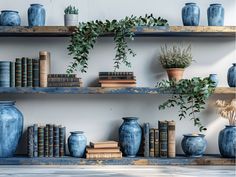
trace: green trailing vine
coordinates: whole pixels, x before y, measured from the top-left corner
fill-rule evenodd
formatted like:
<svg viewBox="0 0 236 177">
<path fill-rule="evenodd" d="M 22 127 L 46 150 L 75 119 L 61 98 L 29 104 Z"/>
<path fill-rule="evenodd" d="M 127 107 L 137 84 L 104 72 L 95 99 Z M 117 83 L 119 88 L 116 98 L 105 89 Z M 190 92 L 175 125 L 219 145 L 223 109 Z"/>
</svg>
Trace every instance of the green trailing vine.
<svg viewBox="0 0 236 177">
<path fill-rule="evenodd" d="M 184 79 L 179 81 L 179 82 L 164 80 L 158 83 L 157 87 L 164 91 L 168 91 L 168 92 L 172 93 L 171 98 L 169 99 L 159 106 L 159 110 L 163 110 L 167 108 L 176 107 L 180 108 L 179 109 L 179 119 L 181 120 L 184 118 L 188 117 L 194 122 L 194 126 L 198 126 L 200 132 L 205 131 L 206 129 L 202 124 L 199 117 L 197 116 L 201 111 L 205 109 L 205 105 L 206 101 L 213 92 L 215 88 L 215 83 L 208 78 L 210 77 L 204 78 L 194 77 L 194 78 L 187 80 L 189 79 Z"/>
<path fill-rule="evenodd" d="M 80 23 L 73 33 L 68 47 L 69 55 L 73 56 L 73 62 L 68 66 L 67 73 L 72 73 L 78 70 L 82 72 L 86 72 L 88 65 L 88 60 L 89 52 L 94 46 L 98 37 L 105 33 L 110 33 L 114 34 L 114 38 L 115 46 L 116 53 L 114 59 L 114 66 L 115 70 L 119 68 L 121 64 L 124 64 L 130 68 L 131 64 L 128 58 L 128 54 L 134 57 L 136 55 L 132 49 L 128 45 L 127 39 L 134 40 L 135 33 L 131 30 L 138 26 L 163 26 L 168 25 L 167 20 L 160 18 L 156 18 L 152 15 L 148 15 L 137 17 L 136 16 L 126 17 L 120 20 L 116 20 L 108 21 L 110 20 L 102 21 L 98 20 L 94 21 Z"/>
</svg>

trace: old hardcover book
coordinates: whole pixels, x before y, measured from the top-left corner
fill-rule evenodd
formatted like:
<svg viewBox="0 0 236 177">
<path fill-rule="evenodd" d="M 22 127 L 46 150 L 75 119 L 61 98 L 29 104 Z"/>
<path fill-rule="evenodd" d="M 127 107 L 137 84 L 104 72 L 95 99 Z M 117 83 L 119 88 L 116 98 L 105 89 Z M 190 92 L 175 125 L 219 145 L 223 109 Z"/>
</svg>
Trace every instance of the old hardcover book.
<svg viewBox="0 0 236 177">
<path fill-rule="evenodd" d="M 48 78 L 76 78 L 76 74 L 48 74 Z"/>
<path fill-rule="evenodd" d="M 29 126 L 27 129 L 27 153 L 28 157 L 33 157 L 33 126 Z"/>
<path fill-rule="evenodd" d="M 99 80 L 99 84 L 100 83 L 104 84 L 102 83 L 107 84 L 105 83 L 113 84 L 111 83 L 116 84 L 118 84 L 116 83 L 121 84 L 132 84 L 136 83 L 136 80 L 128 79 L 126 80 Z"/>
<path fill-rule="evenodd" d="M 86 153 L 86 158 L 89 159 L 107 159 L 118 158 L 122 158 L 122 154 L 121 152 L 117 152 L 115 153 Z"/>
<path fill-rule="evenodd" d="M 160 157 L 166 158 L 167 156 L 168 146 L 167 137 L 168 139 L 167 132 L 167 121 L 159 121 L 159 127 L 160 143 Z"/>
<path fill-rule="evenodd" d="M 33 66 L 32 59 L 31 58 L 27 58 L 27 87 L 33 87 Z"/>
<path fill-rule="evenodd" d="M 50 53 L 46 51 L 40 51 L 39 53 L 40 57 L 39 61 L 40 67 L 40 87 L 47 87 L 47 82 L 48 74 L 50 74 Z"/>
<path fill-rule="evenodd" d="M 154 145 L 154 130 L 155 129 L 151 128 L 149 134 L 149 155 L 150 157 L 154 157 L 154 150 L 155 152 Z"/>
<path fill-rule="evenodd" d="M 79 82 L 48 82 L 48 87 L 80 87 L 81 83 Z"/>
<path fill-rule="evenodd" d="M 10 85 L 11 87 L 15 87 L 15 62 L 11 62 L 10 65 Z"/>
<path fill-rule="evenodd" d="M 102 80 L 136 80 L 136 77 L 134 76 L 99 76 L 99 79 Z"/>
<path fill-rule="evenodd" d="M 44 128 L 45 127 L 42 126 L 38 127 L 38 157 L 44 157 Z"/>
<path fill-rule="evenodd" d="M 50 124 L 45 125 L 48 126 L 49 132 L 48 138 L 49 140 L 49 146 L 48 144 L 49 148 L 49 157 L 53 157 L 53 126 L 54 125 Z"/>
<path fill-rule="evenodd" d="M 59 127 L 59 156 L 61 157 L 65 156 L 65 143 L 66 129 L 65 127 Z"/>
<path fill-rule="evenodd" d="M 10 62 L 8 61 L 0 61 L 0 87 L 10 87 Z"/>
<path fill-rule="evenodd" d="M 99 76 L 133 76 L 134 75 L 133 72 L 99 72 Z"/>
<path fill-rule="evenodd" d="M 22 87 L 27 87 L 27 58 L 23 57 L 22 60 Z"/>
<path fill-rule="evenodd" d="M 100 149 L 96 148 L 93 148 L 87 147 L 86 150 L 87 153 L 92 153 L 96 154 L 97 153 L 116 153 L 120 152 L 120 149 L 118 148 L 98 148 Z"/>
<path fill-rule="evenodd" d="M 22 63 L 20 58 L 16 58 L 15 67 L 15 86 L 17 87 L 21 87 L 22 85 Z"/>
<path fill-rule="evenodd" d="M 176 153 L 175 138 L 175 123 L 172 119 L 172 121 L 168 121 L 168 157 L 172 157 L 172 158 L 176 157 Z"/>
<path fill-rule="evenodd" d="M 59 157 L 59 127 L 55 125 L 53 127 L 53 156 L 55 157 Z"/>
<path fill-rule="evenodd" d="M 90 146 L 93 148 L 117 148 L 118 146 L 118 142 L 114 141 L 105 141 L 103 142 L 99 142 L 93 143 L 95 142 L 90 142 Z"/>
<path fill-rule="evenodd" d="M 34 59 L 32 60 L 33 64 L 33 87 L 39 87 L 40 86 L 39 79 L 40 74 L 39 71 L 39 60 L 38 59 Z"/>
<path fill-rule="evenodd" d="M 38 126 L 39 125 L 35 124 L 33 126 L 33 147 L 34 145 L 33 152 L 33 157 L 38 157 Z"/>
<path fill-rule="evenodd" d="M 160 153 L 159 146 L 160 148 L 159 139 L 159 130 L 158 129 L 154 129 L 154 155 L 155 157 L 159 157 Z"/>
<path fill-rule="evenodd" d="M 136 84 L 121 84 L 115 83 L 117 84 L 113 83 L 103 83 L 102 82 L 101 87 L 106 88 L 117 88 L 132 87 L 136 87 Z"/>
<path fill-rule="evenodd" d="M 51 83 L 55 83 L 60 82 L 58 83 L 65 82 L 80 82 L 83 80 L 80 78 L 72 78 L 74 77 L 68 78 L 59 77 L 57 78 L 53 78 L 49 77 L 48 79 L 48 83 L 51 82 Z"/>
<path fill-rule="evenodd" d="M 143 129 L 143 133 L 144 137 L 143 135 L 144 141 L 144 157 L 149 157 L 149 139 L 150 125 L 149 123 L 144 123 Z"/>
<path fill-rule="evenodd" d="M 49 157 L 49 127 L 47 126 L 45 127 L 44 128 L 44 157 Z"/>
</svg>

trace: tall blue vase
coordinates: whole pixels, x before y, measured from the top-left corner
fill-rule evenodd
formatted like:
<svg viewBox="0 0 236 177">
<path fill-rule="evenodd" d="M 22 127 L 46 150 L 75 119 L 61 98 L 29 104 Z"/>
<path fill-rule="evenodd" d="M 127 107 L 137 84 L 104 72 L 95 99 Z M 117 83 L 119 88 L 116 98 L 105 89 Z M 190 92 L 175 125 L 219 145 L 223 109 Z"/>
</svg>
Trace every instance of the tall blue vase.
<svg viewBox="0 0 236 177">
<path fill-rule="evenodd" d="M 208 25 L 211 26 L 223 26 L 224 24 L 224 9 L 221 4 L 210 4 L 210 6 L 207 11 L 208 21 Z"/>
<path fill-rule="evenodd" d="M 13 156 L 15 152 L 21 137 L 23 129 L 23 116 L 21 112 L 14 106 L 15 102 L 13 101 L 0 101 L 0 157 L 11 157 Z"/>
<path fill-rule="evenodd" d="M 128 157 L 135 157 L 138 152 L 141 143 L 142 135 L 142 130 L 140 126 L 137 121 L 139 119 L 135 117 L 124 117 L 123 120 L 124 120 L 122 125 L 120 126 L 119 131 L 119 141 L 123 154 L 127 156 Z"/>
<path fill-rule="evenodd" d="M 21 22 L 21 20 L 18 12 L 17 11 L 9 10 L 3 10 L 2 12 L 1 10 L 0 21 L 0 25 L 3 26 L 20 26 Z"/>
<path fill-rule="evenodd" d="M 197 26 L 199 25 L 200 17 L 200 8 L 195 4 L 197 3 L 186 3 L 184 7 L 182 9 L 182 19 L 184 26 Z"/>
<path fill-rule="evenodd" d="M 31 4 L 31 6 L 28 10 L 28 24 L 30 27 L 37 26 L 45 26 L 45 19 L 46 13 L 44 7 L 43 9 L 43 5 L 37 4 Z"/>
<path fill-rule="evenodd" d="M 231 87 L 236 87 L 236 63 L 233 63 L 233 66 L 230 67 L 228 71 L 227 77 L 228 85 Z"/>
<path fill-rule="evenodd" d="M 222 130 L 220 131 L 218 139 L 218 144 L 220 152 L 223 157 L 227 157 L 234 158 L 236 157 L 236 126 L 227 126 Z"/>
<path fill-rule="evenodd" d="M 70 132 L 71 134 L 68 139 L 68 145 L 69 151 L 71 156 L 76 157 L 83 157 L 85 153 L 87 143 L 87 139 L 82 131 L 73 131 L 75 132 Z"/>
</svg>

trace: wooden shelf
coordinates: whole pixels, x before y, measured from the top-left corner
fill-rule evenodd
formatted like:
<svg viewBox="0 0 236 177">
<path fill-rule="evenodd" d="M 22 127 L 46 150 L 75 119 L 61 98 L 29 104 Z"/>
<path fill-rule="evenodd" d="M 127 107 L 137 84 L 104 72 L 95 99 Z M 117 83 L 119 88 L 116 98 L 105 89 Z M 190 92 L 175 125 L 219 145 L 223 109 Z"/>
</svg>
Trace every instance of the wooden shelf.
<svg viewBox="0 0 236 177">
<path fill-rule="evenodd" d="M 20 157 L 4 158 L 0 158 L 0 165 L 235 165 L 235 159 L 233 158 L 221 158 L 220 155 L 208 155 L 203 157 L 197 158 L 193 158 L 182 156 L 178 156 L 175 158 L 146 158 L 142 157 L 128 158 L 125 157 L 121 159 L 103 160 L 90 160 L 82 158 L 77 158 L 66 156 L 67 157 L 55 158 L 36 158 Z"/>
<path fill-rule="evenodd" d="M 157 88 L 140 87 L 120 88 L 111 88 L 91 87 L 51 87 L 43 88 L 39 87 L 33 88 L 26 87 L 12 88 L 5 88 L 1 87 L 0 90 L 0 94 L 170 94 L 170 92 L 161 90 Z M 236 88 L 220 87 L 215 89 L 215 94 L 236 94 Z"/>
<path fill-rule="evenodd" d="M 133 32 L 135 32 L 136 36 L 141 37 L 177 37 L 235 37 L 236 33 L 236 26 L 169 26 L 165 27 L 161 26 L 159 27 L 137 27 L 133 29 Z M 0 26 L 0 37 L 66 37 L 71 36 L 75 28 L 76 27 L 54 26 L 33 27 L 21 26 L 13 27 L 7 26 Z M 107 33 L 103 35 L 101 36 L 113 36 L 113 34 L 111 33 Z"/>
</svg>

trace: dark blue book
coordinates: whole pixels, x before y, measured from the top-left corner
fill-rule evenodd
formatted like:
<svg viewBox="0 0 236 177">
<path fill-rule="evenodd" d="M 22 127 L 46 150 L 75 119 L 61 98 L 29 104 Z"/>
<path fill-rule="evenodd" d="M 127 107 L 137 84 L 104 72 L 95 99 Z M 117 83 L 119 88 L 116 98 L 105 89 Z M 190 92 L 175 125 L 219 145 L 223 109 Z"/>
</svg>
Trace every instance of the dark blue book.
<svg viewBox="0 0 236 177">
<path fill-rule="evenodd" d="M 44 128 L 44 157 L 49 157 L 49 127 L 47 126 L 45 127 Z"/>
<path fill-rule="evenodd" d="M 59 157 L 59 127 L 55 125 L 53 127 L 53 156 L 55 157 Z"/>
<path fill-rule="evenodd" d="M 22 87 L 22 62 L 20 58 L 16 58 L 15 67 L 15 86 L 18 87 Z"/>
<path fill-rule="evenodd" d="M 49 143 L 48 141 L 48 148 L 49 146 L 48 151 L 49 149 L 48 155 L 49 157 L 53 157 L 53 126 L 54 125 L 50 124 L 45 125 L 48 126 L 48 131 L 49 131 L 48 135 L 48 139 Z"/>
<path fill-rule="evenodd" d="M 149 157 L 149 138 L 150 124 L 148 123 L 144 123 L 143 129 L 143 133 L 144 137 L 143 135 L 144 141 L 144 157 Z"/>
<path fill-rule="evenodd" d="M 38 157 L 38 126 L 39 125 L 35 124 L 33 126 L 33 138 L 34 136 L 33 141 L 33 147 L 34 145 L 33 152 L 33 157 Z"/>
<path fill-rule="evenodd" d="M 27 59 L 27 87 L 33 87 L 33 68 L 32 59 L 28 58 Z"/>
<path fill-rule="evenodd" d="M 66 129 L 65 127 L 59 127 L 59 156 L 61 157 L 65 156 L 65 143 Z"/>
<path fill-rule="evenodd" d="M 29 126 L 27 129 L 27 153 L 28 157 L 33 157 L 33 126 Z"/>
<path fill-rule="evenodd" d="M 10 65 L 10 75 L 11 73 L 10 78 L 10 85 L 11 87 L 15 87 L 15 62 L 11 62 Z"/>
<path fill-rule="evenodd" d="M 167 155 L 168 149 L 168 122 L 166 121 L 159 121 L 159 136 L 160 140 L 159 138 L 160 144 L 160 157 L 166 158 L 168 154 Z"/>
<path fill-rule="evenodd" d="M 40 77 L 39 79 L 40 75 L 39 64 L 39 60 L 35 59 L 33 59 L 32 63 L 33 61 L 33 87 L 39 87 L 40 85 Z"/>
<path fill-rule="evenodd" d="M 10 87 L 10 63 L 12 62 L 6 61 L 0 61 L 0 87 Z"/>
<path fill-rule="evenodd" d="M 27 87 L 27 58 L 23 57 L 22 60 L 22 87 Z"/>
</svg>

